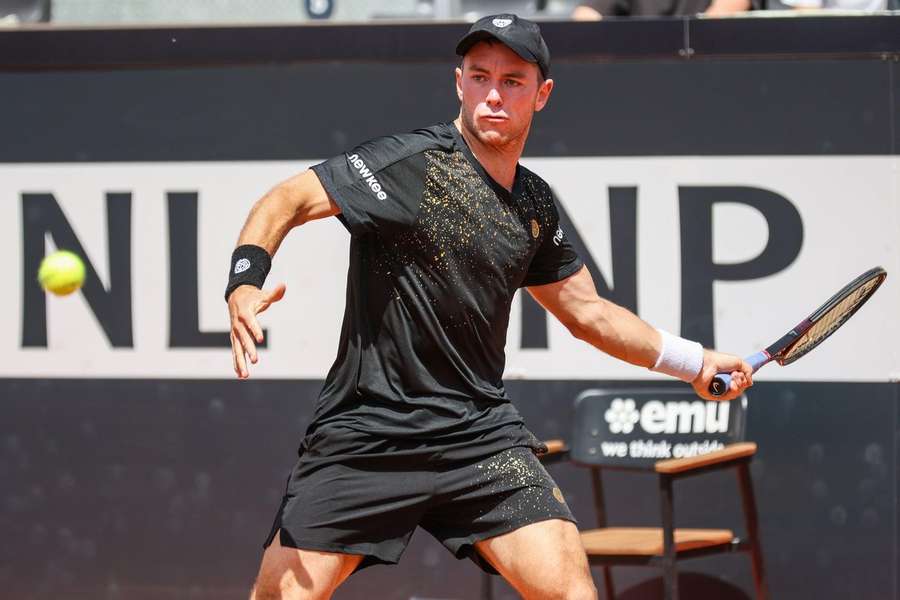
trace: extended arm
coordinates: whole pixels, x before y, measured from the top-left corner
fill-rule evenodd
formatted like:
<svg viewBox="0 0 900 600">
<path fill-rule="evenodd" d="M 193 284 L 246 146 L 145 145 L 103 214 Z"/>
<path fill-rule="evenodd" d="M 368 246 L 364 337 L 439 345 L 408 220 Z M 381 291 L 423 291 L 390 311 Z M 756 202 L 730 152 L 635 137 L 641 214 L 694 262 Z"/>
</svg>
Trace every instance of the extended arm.
<svg viewBox="0 0 900 600">
<path fill-rule="evenodd" d="M 339 214 L 340 210 L 328 195 L 315 174 L 310 169 L 277 185 L 259 200 L 253 206 L 239 236 L 238 245 L 251 244 L 265 248 L 270 255 L 274 255 L 289 230 L 310 221 Z"/>
<path fill-rule="evenodd" d="M 339 214 L 340 209 L 328 195 L 315 174 L 308 170 L 277 185 L 258 201 L 253 206 L 239 236 L 238 245 L 254 245 L 263 248 L 270 256 L 274 255 L 286 235 L 293 228 L 309 221 Z M 285 292 L 285 285 L 281 283 L 271 290 L 262 290 L 250 285 L 242 285 L 233 290 L 228 299 L 228 306 L 231 324 L 231 338 L 234 370 L 241 379 L 248 378 L 247 357 L 254 365 L 258 359 L 256 344 L 263 342 L 263 334 L 256 317 L 273 303 L 281 299 Z"/>
<path fill-rule="evenodd" d="M 553 314 L 576 337 L 615 357 L 635 365 L 651 368 L 655 366 L 663 348 L 663 340 L 659 331 L 626 309 L 600 297 L 588 270 L 585 266 L 577 273 L 559 282 L 527 288 L 532 296 L 546 309 Z M 707 399 L 728 400 L 735 398 L 752 383 L 750 366 L 738 357 L 704 349 L 702 369 L 691 383 L 698 394 Z M 731 391 L 725 396 L 714 398 L 709 395 L 708 388 L 711 378 L 719 372 L 733 372 L 733 383 Z"/>
</svg>

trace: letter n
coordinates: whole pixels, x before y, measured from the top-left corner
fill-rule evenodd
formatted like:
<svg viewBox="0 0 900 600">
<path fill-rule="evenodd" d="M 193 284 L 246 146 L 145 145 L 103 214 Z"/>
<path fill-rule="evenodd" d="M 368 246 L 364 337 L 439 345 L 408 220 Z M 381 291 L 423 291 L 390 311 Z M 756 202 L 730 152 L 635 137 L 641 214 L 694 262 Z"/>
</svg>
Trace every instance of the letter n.
<svg viewBox="0 0 900 600">
<path fill-rule="evenodd" d="M 131 277 L 131 193 L 106 193 L 106 203 L 109 269 L 109 288 L 104 288 L 92 263 L 53 195 L 48 193 L 22 193 L 23 241 L 23 310 L 22 347 L 47 347 L 46 294 L 36 281 L 37 272 L 46 250 L 46 235 L 51 236 L 57 248 L 70 250 L 83 258 L 86 266 L 86 277 L 82 292 L 90 308 L 112 346 L 119 348 L 133 347 Z"/>
</svg>

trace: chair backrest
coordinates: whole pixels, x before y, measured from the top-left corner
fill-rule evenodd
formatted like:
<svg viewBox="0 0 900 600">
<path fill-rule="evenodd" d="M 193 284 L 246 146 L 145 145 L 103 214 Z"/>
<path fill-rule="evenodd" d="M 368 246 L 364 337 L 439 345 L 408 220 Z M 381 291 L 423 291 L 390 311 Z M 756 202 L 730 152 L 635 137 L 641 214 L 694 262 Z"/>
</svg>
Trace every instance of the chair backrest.
<svg viewBox="0 0 900 600">
<path fill-rule="evenodd" d="M 691 389 L 679 384 L 678 387 L 653 388 L 615 387 L 585 390 L 575 400 L 572 431 L 570 438 L 571 457 L 575 462 L 592 466 L 646 470 L 651 470 L 658 460 L 693 456 L 713 451 L 744 439 L 747 404 L 746 394 L 731 402 L 707 402 L 696 396 Z"/>
</svg>

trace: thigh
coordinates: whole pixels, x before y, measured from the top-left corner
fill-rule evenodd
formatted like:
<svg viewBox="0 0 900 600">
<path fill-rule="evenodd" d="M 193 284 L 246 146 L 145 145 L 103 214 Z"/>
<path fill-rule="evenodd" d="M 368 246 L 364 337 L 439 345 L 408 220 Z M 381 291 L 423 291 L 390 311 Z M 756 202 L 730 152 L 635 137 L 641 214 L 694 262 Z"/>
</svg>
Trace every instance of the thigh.
<svg viewBox="0 0 900 600">
<path fill-rule="evenodd" d="M 300 549 L 282 546 L 279 535 L 275 535 L 273 540 L 264 553 L 256 583 L 250 600 L 274 600 L 325 599 L 330 597 L 333 592 L 357 567 L 364 557 L 360 555 L 347 554 Z"/>
<path fill-rule="evenodd" d="M 587 560 L 576 524 L 558 518 L 527 525 L 505 534 L 477 542 L 475 548 L 525 599 L 571 598 L 586 599 L 597 598 Z"/>
</svg>

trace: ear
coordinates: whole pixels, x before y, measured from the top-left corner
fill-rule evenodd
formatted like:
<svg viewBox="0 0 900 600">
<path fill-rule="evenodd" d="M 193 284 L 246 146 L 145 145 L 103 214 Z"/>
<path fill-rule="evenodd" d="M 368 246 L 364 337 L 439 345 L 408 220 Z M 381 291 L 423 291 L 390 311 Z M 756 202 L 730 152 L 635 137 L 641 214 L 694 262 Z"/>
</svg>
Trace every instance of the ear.
<svg viewBox="0 0 900 600">
<path fill-rule="evenodd" d="M 554 81 L 551 79 L 546 79 L 539 88 L 535 102 L 535 112 L 541 111 L 547 103 L 554 85 Z"/>
<path fill-rule="evenodd" d="M 460 102 L 462 102 L 463 98 L 462 85 L 462 70 L 459 66 L 455 70 L 455 78 L 457 95 Z"/>
</svg>

